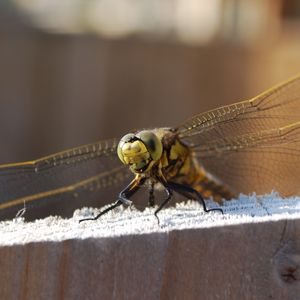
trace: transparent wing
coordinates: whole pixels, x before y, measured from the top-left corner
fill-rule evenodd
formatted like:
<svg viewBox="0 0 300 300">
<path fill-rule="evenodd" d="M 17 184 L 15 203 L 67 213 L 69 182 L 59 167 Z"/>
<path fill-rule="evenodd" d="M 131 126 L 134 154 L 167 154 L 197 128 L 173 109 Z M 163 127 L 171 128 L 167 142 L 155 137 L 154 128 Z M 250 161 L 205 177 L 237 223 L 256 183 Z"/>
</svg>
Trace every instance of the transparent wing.
<svg viewBox="0 0 300 300">
<path fill-rule="evenodd" d="M 100 206 L 113 201 L 117 198 L 118 193 L 130 178 L 131 174 L 127 168 L 121 164 L 116 154 L 118 140 L 114 139 L 82 146 L 61 152 L 33 161 L 21 163 L 4 165 L 0 166 L 0 218 L 14 217 L 20 208 L 26 207 L 26 219 L 30 218 L 42 217 L 46 215 L 59 213 L 65 216 L 71 214 L 76 208 L 84 206 Z"/>
<path fill-rule="evenodd" d="M 288 81 L 269 90 L 253 99 L 222 107 L 199 115 L 189 120 L 178 128 L 179 137 L 187 143 L 206 170 L 237 193 L 245 193 L 256 192 L 260 194 L 269 192 L 273 189 L 278 191 L 285 196 L 296 194 L 300 195 L 300 122 L 300 75 Z"/>
</svg>

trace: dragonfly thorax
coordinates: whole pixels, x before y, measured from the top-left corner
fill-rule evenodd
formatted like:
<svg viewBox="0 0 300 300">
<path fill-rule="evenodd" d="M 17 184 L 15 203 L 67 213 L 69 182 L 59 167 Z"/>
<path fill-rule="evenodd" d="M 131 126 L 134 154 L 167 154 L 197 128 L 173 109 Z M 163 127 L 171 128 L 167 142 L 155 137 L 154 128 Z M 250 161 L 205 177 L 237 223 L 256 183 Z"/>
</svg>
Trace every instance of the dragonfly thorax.
<svg viewBox="0 0 300 300">
<path fill-rule="evenodd" d="M 118 155 L 120 159 L 124 164 L 129 166 L 131 170 L 135 173 L 142 173 L 148 171 L 154 163 L 160 160 L 163 150 L 162 143 L 160 139 L 156 134 L 149 130 L 144 130 L 146 131 L 141 131 L 135 134 L 131 133 L 124 136 L 120 141 L 118 145 Z"/>
</svg>

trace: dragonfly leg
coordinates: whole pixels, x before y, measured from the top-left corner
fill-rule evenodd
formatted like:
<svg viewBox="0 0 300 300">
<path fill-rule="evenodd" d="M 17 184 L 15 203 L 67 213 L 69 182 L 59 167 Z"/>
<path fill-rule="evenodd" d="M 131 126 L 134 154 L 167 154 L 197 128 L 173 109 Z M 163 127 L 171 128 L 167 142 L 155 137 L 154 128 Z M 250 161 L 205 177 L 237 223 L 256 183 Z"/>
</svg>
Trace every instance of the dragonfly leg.
<svg viewBox="0 0 300 300">
<path fill-rule="evenodd" d="M 140 187 L 143 182 L 143 180 L 138 180 L 134 179 L 128 186 L 119 193 L 119 198 L 117 201 L 94 217 L 86 218 L 79 220 L 79 222 L 85 221 L 96 220 L 103 215 L 121 205 L 131 205 L 132 203 L 132 201 L 128 199 L 130 197 L 139 190 Z"/>
<path fill-rule="evenodd" d="M 149 197 L 148 204 L 150 207 L 154 207 L 155 203 L 154 188 L 154 183 L 152 183 L 149 190 Z"/>
<path fill-rule="evenodd" d="M 172 192 L 170 188 L 169 187 L 165 185 L 165 190 L 167 194 L 167 198 L 163 201 L 155 211 L 154 214 L 158 222 L 158 226 L 160 222 L 160 221 L 157 215 L 159 211 L 161 211 L 164 206 L 169 202 L 172 196 Z"/>
<path fill-rule="evenodd" d="M 97 220 L 97 219 L 111 210 L 112 210 L 117 207 L 123 204 L 124 203 L 120 200 L 117 201 L 113 204 L 104 210 L 94 217 L 87 218 L 81 219 L 80 218 L 79 223 L 85 221 L 92 221 Z"/>
<path fill-rule="evenodd" d="M 198 191 L 189 186 L 173 182 L 168 182 L 168 187 L 173 190 L 187 198 L 191 198 L 198 201 L 203 207 L 204 211 L 207 212 L 216 211 L 220 211 L 223 215 L 223 210 L 220 208 L 214 208 L 208 209 L 206 206 L 206 204 L 203 197 L 202 196 Z M 195 197 L 190 197 L 193 196 Z"/>
</svg>

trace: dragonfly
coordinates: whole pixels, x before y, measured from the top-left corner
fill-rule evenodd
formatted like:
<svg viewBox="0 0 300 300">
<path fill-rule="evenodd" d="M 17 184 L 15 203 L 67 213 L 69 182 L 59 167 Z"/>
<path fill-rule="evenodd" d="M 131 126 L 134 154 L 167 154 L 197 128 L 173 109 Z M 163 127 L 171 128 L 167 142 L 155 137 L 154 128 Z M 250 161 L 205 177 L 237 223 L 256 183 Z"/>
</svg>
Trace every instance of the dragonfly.
<svg viewBox="0 0 300 300">
<path fill-rule="evenodd" d="M 221 205 L 224 200 L 229 200 L 241 193 L 247 194 L 251 193 L 264 194 L 275 190 L 285 197 L 300 194 L 300 74 L 250 99 L 221 107 L 197 115 L 175 127 L 158 128 L 127 133 L 123 138 L 101 141 L 73 148 L 31 161 L 0 165 L 0 219 L 13 218 L 19 210 L 25 207 L 25 216 L 30 218 L 36 207 L 42 207 L 39 211 L 40 216 L 62 211 L 62 207 L 70 213 L 75 209 L 88 203 L 101 205 L 111 203 L 97 215 L 83 220 L 94 220 L 111 210 L 122 205 L 131 205 L 133 196 L 142 187 L 148 187 L 148 204 L 153 207 L 156 203 L 156 190 L 165 191 L 165 197 L 155 210 L 155 215 L 170 202 L 174 193 L 198 201 L 206 212 L 217 210 L 222 211 L 219 205 L 214 208 L 207 208 L 206 199 L 211 198 Z"/>
</svg>

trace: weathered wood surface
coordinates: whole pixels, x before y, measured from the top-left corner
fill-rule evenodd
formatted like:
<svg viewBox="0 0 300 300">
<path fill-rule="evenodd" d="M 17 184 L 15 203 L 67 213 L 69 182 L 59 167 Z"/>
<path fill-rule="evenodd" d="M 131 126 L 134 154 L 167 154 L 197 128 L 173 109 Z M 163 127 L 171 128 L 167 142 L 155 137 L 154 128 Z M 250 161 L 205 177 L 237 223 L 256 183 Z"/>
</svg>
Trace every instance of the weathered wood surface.
<svg viewBox="0 0 300 300">
<path fill-rule="evenodd" d="M 148 234 L 135 234 L 109 238 L 72 239 L 59 242 L 42 242 L 0 247 L 0 299 L 237 299 L 300 299 L 300 219 L 281 219 L 283 220 L 205 228 L 178 230 L 172 230 L 168 232 L 156 232 Z"/>
</svg>

